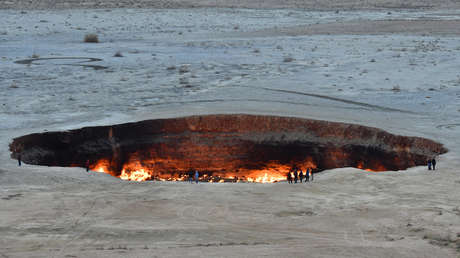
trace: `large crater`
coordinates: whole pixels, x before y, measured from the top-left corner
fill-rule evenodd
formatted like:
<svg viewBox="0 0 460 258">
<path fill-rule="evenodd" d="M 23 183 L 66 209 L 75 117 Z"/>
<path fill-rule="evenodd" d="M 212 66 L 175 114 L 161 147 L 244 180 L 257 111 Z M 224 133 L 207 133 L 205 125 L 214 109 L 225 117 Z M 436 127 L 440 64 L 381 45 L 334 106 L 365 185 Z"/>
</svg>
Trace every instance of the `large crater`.
<svg viewBox="0 0 460 258">
<path fill-rule="evenodd" d="M 308 168 L 316 172 L 332 168 L 353 167 L 374 171 L 403 170 L 413 166 L 426 164 L 426 160 L 447 151 L 441 144 L 425 138 L 394 135 L 379 129 L 351 124 L 285 117 L 237 114 L 239 115 L 212 115 L 152 120 L 108 126 L 87 127 L 69 131 L 37 133 L 15 138 L 10 145 L 11 156 L 16 159 L 20 156 L 24 163 L 38 165 L 72 167 L 86 167 L 88 163 L 91 170 L 109 173 L 122 179 L 139 180 L 159 179 L 164 180 L 183 180 L 189 171 L 198 169 L 202 180 L 213 181 L 244 180 L 248 181 L 269 182 L 283 180 L 292 166 L 297 166 L 304 170 Z"/>
</svg>

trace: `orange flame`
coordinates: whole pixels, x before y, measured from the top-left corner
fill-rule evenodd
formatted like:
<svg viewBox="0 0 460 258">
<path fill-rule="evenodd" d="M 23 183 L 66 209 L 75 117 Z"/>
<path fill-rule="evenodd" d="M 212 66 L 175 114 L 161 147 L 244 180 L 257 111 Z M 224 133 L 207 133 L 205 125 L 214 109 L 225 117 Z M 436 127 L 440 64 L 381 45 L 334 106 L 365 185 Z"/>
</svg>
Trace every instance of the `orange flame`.
<svg viewBox="0 0 460 258">
<path fill-rule="evenodd" d="M 139 160 L 135 155 L 122 166 L 121 173 L 117 173 L 111 169 L 111 162 L 106 159 L 99 160 L 94 164 L 90 165 L 91 170 L 110 174 L 118 177 L 123 180 L 134 181 L 159 180 L 162 181 L 187 181 L 189 178 L 188 173 L 189 169 L 184 164 L 180 163 L 176 164 L 175 160 L 170 161 L 165 159 L 159 160 Z M 270 162 L 262 169 L 240 169 L 234 172 L 227 171 L 221 167 L 210 174 L 204 174 L 200 173 L 199 181 L 224 183 L 225 182 L 244 182 L 267 183 L 273 183 L 286 180 L 286 175 L 290 172 L 293 179 L 294 176 L 291 170 L 293 166 L 285 164 L 281 164 L 274 162 Z M 357 168 L 372 172 L 379 171 L 386 171 L 385 167 L 379 164 L 369 164 L 365 166 L 362 160 L 356 166 Z M 307 158 L 306 160 L 296 165 L 300 168 L 304 174 L 307 168 L 311 170 L 318 168 L 312 160 Z M 178 169 L 173 172 L 165 172 L 164 167 L 158 172 L 158 164 L 167 163 L 177 165 Z"/>
<path fill-rule="evenodd" d="M 211 175 L 203 174 L 199 177 L 199 181 L 216 182 L 222 183 L 225 182 L 241 182 L 243 181 L 261 183 L 272 183 L 285 180 L 285 174 L 289 171 L 290 167 L 286 165 L 273 164 L 267 164 L 268 169 L 252 170 L 240 170 L 236 173 L 226 172 L 216 172 Z M 137 160 L 132 160 L 124 164 L 120 175 L 116 175 L 110 168 L 110 161 L 105 159 L 101 159 L 94 164 L 90 165 L 91 170 L 104 173 L 115 175 L 123 180 L 134 181 L 161 180 L 159 181 L 185 181 L 189 178 L 185 173 L 177 175 L 177 173 L 164 173 L 156 174 L 154 169 L 146 167 Z M 151 164 L 155 162 L 142 162 L 145 164 Z"/>
<path fill-rule="evenodd" d="M 119 177 L 124 180 L 135 181 L 144 181 L 152 179 L 152 175 L 143 169 L 141 169 L 134 171 L 127 172 L 125 169 L 123 169 L 121 174 Z"/>
</svg>

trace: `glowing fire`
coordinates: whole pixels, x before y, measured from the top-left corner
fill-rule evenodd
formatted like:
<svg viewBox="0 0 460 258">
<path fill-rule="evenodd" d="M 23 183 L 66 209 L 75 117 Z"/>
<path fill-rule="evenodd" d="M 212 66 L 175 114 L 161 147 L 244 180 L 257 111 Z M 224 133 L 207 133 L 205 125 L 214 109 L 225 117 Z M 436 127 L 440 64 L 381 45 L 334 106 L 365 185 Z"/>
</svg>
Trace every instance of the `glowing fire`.
<svg viewBox="0 0 460 258">
<path fill-rule="evenodd" d="M 119 177 L 124 180 L 135 181 L 143 181 L 150 180 L 152 177 L 149 172 L 148 172 L 143 169 L 138 170 L 129 172 L 129 173 L 124 169 L 123 169 L 121 174 Z"/>
<path fill-rule="evenodd" d="M 194 171 L 190 174 L 191 169 L 178 168 L 171 172 L 165 172 L 165 169 L 158 171 L 159 169 L 155 165 L 157 161 L 148 160 L 144 161 L 134 158 L 132 158 L 122 166 L 121 171 L 117 173 L 113 170 L 110 161 L 103 159 L 89 166 L 92 171 L 107 173 L 117 177 L 123 180 L 134 181 L 145 181 L 149 180 L 168 181 L 180 181 L 195 180 L 194 175 Z M 273 183 L 286 180 L 288 173 L 291 173 L 291 177 L 294 178 L 294 174 L 292 171 L 292 165 L 273 163 L 266 164 L 266 168 L 262 169 L 240 169 L 236 172 L 232 172 L 220 169 L 214 172 L 204 173 L 200 172 L 198 180 L 204 182 L 213 182 L 217 183 L 234 182 Z M 371 165 L 372 169 L 366 167 L 363 162 L 359 162 L 355 167 L 368 171 L 386 171 L 385 167 L 378 164 Z M 303 174 L 307 171 L 307 167 L 310 171 L 318 168 L 310 159 L 296 165 L 301 169 Z M 173 160 L 169 162 L 176 164 Z M 165 162 L 163 159 L 161 162 Z"/>
<path fill-rule="evenodd" d="M 267 171 L 269 172 L 261 171 L 257 171 L 259 172 L 254 172 L 253 171 L 252 176 L 248 177 L 247 180 L 248 182 L 267 183 L 272 183 L 284 180 L 286 179 L 286 176 L 281 175 L 281 173 L 274 171 Z M 282 174 L 286 174 L 288 172 L 286 172 Z"/>
<path fill-rule="evenodd" d="M 102 173 L 107 173 L 112 174 L 108 172 L 111 170 L 109 169 L 110 165 L 110 162 L 107 160 L 102 159 L 102 160 L 97 161 L 96 164 L 91 165 L 89 166 L 92 171 L 94 171 Z"/>
<path fill-rule="evenodd" d="M 364 166 L 362 161 L 358 163 L 356 167 L 359 169 L 360 169 L 370 172 L 377 172 L 386 171 L 387 169 L 383 166 L 379 164 L 375 165 L 373 169 L 369 168 L 367 168 Z"/>
<path fill-rule="evenodd" d="M 275 164 L 269 164 L 270 169 L 254 170 L 241 170 L 237 173 L 225 172 L 216 172 L 211 175 L 200 173 L 199 181 L 224 183 L 225 182 L 244 182 L 267 183 L 272 183 L 285 180 L 286 176 L 290 169 L 291 166 Z M 189 175 L 185 171 L 181 173 L 155 173 L 155 169 L 144 167 L 138 160 L 133 160 L 124 165 L 119 175 L 110 170 L 110 161 L 106 160 L 100 160 L 90 166 L 92 171 L 107 173 L 118 177 L 123 180 L 134 181 L 145 181 L 149 180 L 170 181 L 186 181 L 189 179 Z M 194 180 L 193 175 L 191 180 Z"/>
</svg>

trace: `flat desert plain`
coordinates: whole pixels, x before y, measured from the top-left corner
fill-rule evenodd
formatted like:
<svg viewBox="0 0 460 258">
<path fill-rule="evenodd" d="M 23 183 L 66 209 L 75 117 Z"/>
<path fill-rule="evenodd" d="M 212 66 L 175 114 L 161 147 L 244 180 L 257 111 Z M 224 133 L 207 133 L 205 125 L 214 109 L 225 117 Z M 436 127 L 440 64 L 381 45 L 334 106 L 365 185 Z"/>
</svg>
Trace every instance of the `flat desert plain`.
<svg viewBox="0 0 460 258">
<path fill-rule="evenodd" d="M 460 257 L 460 9 L 456 1 L 257 1 L 68 1 L 0 1 L 0 25 L 0 257 L 366 257 Z M 87 172 L 82 168 L 47 167 L 24 164 L 20 168 L 10 156 L 9 144 L 16 137 L 32 133 L 75 129 L 87 126 L 107 125 L 151 119 L 203 114 L 229 114 L 234 113 L 288 116 L 359 124 L 379 128 L 398 135 L 425 137 L 441 143 L 450 151 L 438 157 L 437 171 L 430 171 L 423 165 L 402 171 L 370 172 L 354 168 L 338 168 L 317 173 L 313 182 L 306 184 L 211 183 L 189 184 L 182 182 L 140 182 L 124 181 L 104 173 Z M 98 34 L 99 43 L 84 43 L 83 38 L 90 33 Z"/>
</svg>

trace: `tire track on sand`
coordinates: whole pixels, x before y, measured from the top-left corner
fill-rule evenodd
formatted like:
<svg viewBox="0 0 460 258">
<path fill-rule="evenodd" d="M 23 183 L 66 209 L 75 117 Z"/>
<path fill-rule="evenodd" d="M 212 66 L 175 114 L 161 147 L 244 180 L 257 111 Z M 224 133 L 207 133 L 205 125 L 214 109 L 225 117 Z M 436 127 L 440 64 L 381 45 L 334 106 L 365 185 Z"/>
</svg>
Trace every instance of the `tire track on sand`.
<svg viewBox="0 0 460 258">
<path fill-rule="evenodd" d="M 250 87 L 252 88 L 256 88 L 269 91 L 287 93 L 292 94 L 303 95 L 318 98 L 349 104 L 370 108 L 376 109 L 382 111 L 387 111 L 404 113 L 411 114 L 420 114 L 415 112 L 405 110 L 392 108 L 376 105 L 366 103 L 343 99 L 340 98 L 323 95 L 311 93 L 307 93 L 303 92 L 289 90 L 277 89 L 262 87 Z"/>
</svg>

